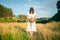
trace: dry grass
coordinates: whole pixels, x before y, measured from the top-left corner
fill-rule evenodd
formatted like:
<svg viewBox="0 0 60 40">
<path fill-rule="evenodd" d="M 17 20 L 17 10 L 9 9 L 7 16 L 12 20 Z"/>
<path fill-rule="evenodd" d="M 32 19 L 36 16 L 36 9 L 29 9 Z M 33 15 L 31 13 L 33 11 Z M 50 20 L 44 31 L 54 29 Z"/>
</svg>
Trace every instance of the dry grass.
<svg viewBox="0 0 60 40">
<path fill-rule="evenodd" d="M 36 38 L 37 38 L 39 39 L 38 40 L 42 39 L 40 40 L 59 40 L 60 36 L 59 37 L 60 33 L 59 31 L 60 31 L 59 29 L 58 31 L 57 28 L 59 25 L 60 27 L 60 22 L 53 22 L 51 23 L 44 24 L 38 23 L 36 24 L 37 30 L 37 34 L 35 34 Z M 16 30 L 20 30 L 18 32 L 19 33 L 24 34 L 26 32 L 21 31 L 23 32 L 19 32 L 21 30 L 19 29 L 18 29 L 19 27 L 25 30 L 27 25 L 27 23 L 18 23 L 14 22 L 16 23 L 0 23 L 0 34 L 5 35 L 3 34 L 10 33 L 11 33 L 15 36 L 17 32 L 18 31 Z M 33 39 L 36 40 L 37 40 L 37 39 Z"/>
</svg>

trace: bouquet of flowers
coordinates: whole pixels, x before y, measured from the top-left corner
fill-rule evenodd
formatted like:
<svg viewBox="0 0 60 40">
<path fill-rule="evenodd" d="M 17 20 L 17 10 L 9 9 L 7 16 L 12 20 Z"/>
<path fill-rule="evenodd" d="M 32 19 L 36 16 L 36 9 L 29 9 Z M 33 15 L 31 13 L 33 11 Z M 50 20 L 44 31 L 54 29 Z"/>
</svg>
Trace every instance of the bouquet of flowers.
<svg viewBox="0 0 60 40">
<path fill-rule="evenodd" d="M 29 20 L 29 22 L 34 22 L 34 18 L 31 17 Z"/>
</svg>

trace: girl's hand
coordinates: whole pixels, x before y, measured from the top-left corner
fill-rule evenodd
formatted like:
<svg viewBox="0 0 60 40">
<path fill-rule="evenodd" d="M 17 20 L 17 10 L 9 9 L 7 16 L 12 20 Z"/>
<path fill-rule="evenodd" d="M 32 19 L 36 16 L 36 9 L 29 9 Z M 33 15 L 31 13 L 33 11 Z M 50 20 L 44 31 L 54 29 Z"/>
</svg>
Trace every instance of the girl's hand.
<svg viewBox="0 0 60 40">
<path fill-rule="evenodd" d="M 34 20 L 35 19 L 31 18 L 30 17 L 29 22 L 34 22 Z"/>
</svg>

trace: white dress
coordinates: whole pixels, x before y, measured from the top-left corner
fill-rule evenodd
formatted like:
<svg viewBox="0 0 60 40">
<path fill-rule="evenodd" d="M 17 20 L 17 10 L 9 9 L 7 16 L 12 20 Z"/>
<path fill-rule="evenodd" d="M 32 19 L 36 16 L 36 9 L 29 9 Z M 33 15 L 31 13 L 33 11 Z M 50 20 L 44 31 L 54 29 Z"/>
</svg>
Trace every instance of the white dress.
<svg viewBox="0 0 60 40">
<path fill-rule="evenodd" d="M 27 24 L 27 31 L 26 29 L 27 32 L 32 31 L 36 32 L 36 25 L 35 21 L 31 23 L 28 21 Z M 36 14 L 35 13 L 33 14 L 29 14 L 28 12 L 27 17 L 27 19 L 30 19 L 31 16 L 34 20 L 34 18 Z"/>
</svg>

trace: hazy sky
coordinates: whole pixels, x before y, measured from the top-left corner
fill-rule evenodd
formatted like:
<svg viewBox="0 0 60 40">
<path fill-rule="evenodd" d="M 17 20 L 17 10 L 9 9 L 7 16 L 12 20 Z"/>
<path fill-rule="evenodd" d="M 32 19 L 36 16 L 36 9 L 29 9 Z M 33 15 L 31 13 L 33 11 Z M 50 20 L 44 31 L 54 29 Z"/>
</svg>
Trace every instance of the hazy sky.
<svg viewBox="0 0 60 40">
<path fill-rule="evenodd" d="M 9 8 L 12 8 L 13 14 L 16 15 L 22 14 L 26 15 L 30 8 L 31 7 L 33 7 L 35 11 L 37 18 L 44 17 L 51 17 L 55 14 L 57 13 L 57 9 L 56 6 L 57 0 L 0 0 L 0 4 L 1 4 Z"/>
</svg>

